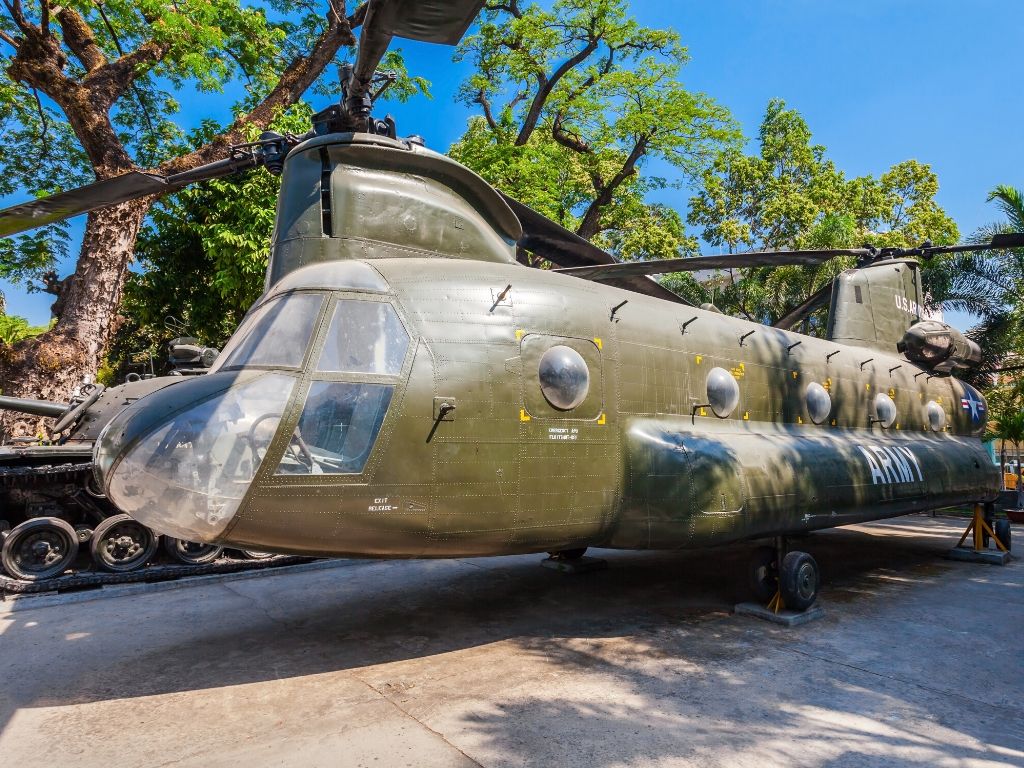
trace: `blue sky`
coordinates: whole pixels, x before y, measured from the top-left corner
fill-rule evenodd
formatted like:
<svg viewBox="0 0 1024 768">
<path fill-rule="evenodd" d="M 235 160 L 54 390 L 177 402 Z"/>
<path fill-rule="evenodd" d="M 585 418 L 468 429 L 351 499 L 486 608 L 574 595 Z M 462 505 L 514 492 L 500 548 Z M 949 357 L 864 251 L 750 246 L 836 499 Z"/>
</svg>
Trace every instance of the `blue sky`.
<svg viewBox="0 0 1024 768">
<path fill-rule="evenodd" d="M 676 28 L 693 57 L 682 78 L 689 88 L 706 92 L 730 109 L 748 136 L 755 135 L 768 100 L 779 96 L 805 116 L 818 142 L 826 146 L 830 157 L 850 176 L 882 173 L 895 163 L 912 158 L 931 164 L 940 178 L 939 202 L 957 222 L 963 234 L 998 217 L 984 196 L 998 182 L 1024 187 L 1024 101 L 1020 97 L 1020 48 L 1024 35 L 1024 3 L 1019 0 L 685 0 L 633 0 L 632 11 L 643 25 Z M 410 71 L 432 81 L 433 101 L 418 98 L 404 105 L 380 104 L 398 118 L 400 133 L 421 133 L 432 148 L 444 151 L 461 134 L 472 111 L 456 102 L 453 95 L 470 68 L 451 62 L 451 48 L 401 41 Z M 28 317 L 34 323 L 46 323 L 52 297 L 1 283 L 10 313 Z M 191 125 L 207 115 L 226 120 L 230 97 L 204 95 L 183 97 L 182 124 Z M 685 212 L 687 190 L 672 190 L 662 199 Z M 966 327 L 971 318 L 949 314 L 951 323 Z M 73 269 L 70 263 L 62 265 L 62 276 Z M 80 232 L 84 216 L 74 229 Z"/>
</svg>

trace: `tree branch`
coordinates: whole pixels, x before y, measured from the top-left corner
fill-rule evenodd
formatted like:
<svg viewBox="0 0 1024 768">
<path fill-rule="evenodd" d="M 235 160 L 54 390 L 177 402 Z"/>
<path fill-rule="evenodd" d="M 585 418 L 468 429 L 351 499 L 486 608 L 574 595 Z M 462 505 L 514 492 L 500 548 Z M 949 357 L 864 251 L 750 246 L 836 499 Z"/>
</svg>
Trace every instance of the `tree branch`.
<svg viewBox="0 0 1024 768">
<path fill-rule="evenodd" d="M 19 44 L 17 40 L 2 30 L 0 30 L 0 40 L 4 41 L 13 47 L 16 53 L 19 47 Z"/>
<path fill-rule="evenodd" d="M 636 143 L 620 169 L 612 179 L 600 188 L 596 190 L 598 194 L 585 213 L 577 230 L 577 234 L 589 240 L 600 231 L 600 217 L 602 209 L 611 203 L 615 192 L 625 181 L 636 173 L 636 165 L 646 152 L 648 143 L 651 137 L 648 133 L 637 139 Z"/>
<path fill-rule="evenodd" d="M 569 59 L 564 62 L 548 77 L 540 73 L 538 79 L 540 86 L 532 102 L 519 134 L 515 141 L 515 146 L 522 146 L 526 144 L 538 124 L 543 108 L 554 88 L 565 75 L 588 58 L 598 47 L 600 38 L 596 36 L 591 36 L 586 46 Z"/>
<path fill-rule="evenodd" d="M 95 37 L 91 29 L 81 16 L 74 10 L 66 7 L 60 9 L 56 15 L 65 42 L 81 63 L 87 72 L 91 72 L 107 63 L 107 59 L 96 42 Z"/>
<path fill-rule="evenodd" d="M 265 130 L 281 111 L 296 103 L 334 57 L 342 45 L 353 45 L 356 41 L 352 31 L 353 24 L 361 23 L 363 6 L 358 7 L 349 19 L 344 14 L 344 3 L 340 0 L 330 0 L 331 8 L 328 18 L 328 26 L 308 55 L 302 55 L 295 57 L 282 74 L 277 84 L 262 102 L 247 114 L 240 115 L 229 128 L 211 141 L 188 154 L 165 162 L 157 170 L 164 174 L 181 172 L 222 157 L 229 146 L 244 141 L 246 127 L 251 126 Z"/>
<path fill-rule="evenodd" d="M 478 93 L 475 100 L 483 109 L 484 115 L 490 129 L 496 133 L 498 130 L 498 125 L 493 116 L 491 105 L 485 94 L 485 92 L 482 88 Z"/>
</svg>

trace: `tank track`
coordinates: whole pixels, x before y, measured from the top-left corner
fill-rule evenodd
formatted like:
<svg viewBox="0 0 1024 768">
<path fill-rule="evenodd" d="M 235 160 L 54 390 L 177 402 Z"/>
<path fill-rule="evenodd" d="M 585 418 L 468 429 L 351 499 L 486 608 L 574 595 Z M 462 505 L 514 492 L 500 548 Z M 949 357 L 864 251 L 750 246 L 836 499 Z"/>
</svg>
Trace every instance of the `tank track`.
<svg viewBox="0 0 1024 768">
<path fill-rule="evenodd" d="M 185 577 L 269 569 L 311 561 L 316 558 L 283 555 L 264 560 L 238 559 L 223 556 L 214 562 L 200 565 L 170 564 L 158 564 L 148 565 L 138 570 L 124 573 L 110 573 L 99 571 L 82 571 L 40 581 L 29 582 L 12 578 L 0 572 L 0 594 L 11 594 L 18 595 L 68 591 L 121 584 L 161 582 Z"/>
<path fill-rule="evenodd" d="M 25 489 L 42 487 L 50 484 L 83 483 L 88 477 L 92 471 L 93 463 L 89 462 L 71 462 L 55 465 L 0 466 L 0 489 L 20 488 Z"/>
</svg>

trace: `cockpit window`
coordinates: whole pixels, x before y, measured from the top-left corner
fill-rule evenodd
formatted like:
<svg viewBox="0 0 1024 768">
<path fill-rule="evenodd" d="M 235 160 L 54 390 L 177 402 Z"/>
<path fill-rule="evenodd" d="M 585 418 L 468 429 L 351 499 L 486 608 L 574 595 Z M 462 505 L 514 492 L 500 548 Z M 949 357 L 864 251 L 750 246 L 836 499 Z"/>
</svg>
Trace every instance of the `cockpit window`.
<svg viewBox="0 0 1024 768">
<path fill-rule="evenodd" d="M 223 360 L 218 369 L 254 366 L 268 366 L 288 368 L 300 368 L 322 303 L 322 295 L 317 293 L 291 293 L 272 299 L 258 309 L 251 319 L 243 327 L 222 355 Z"/>
<path fill-rule="evenodd" d="M 311 385 L 300 420 L 278 467 L 277 474 L 296 475 L 344 474 L 357 474 L 363 471 L 391 400 L 394 387 L 390 385 L 359 383 L 314 381 Z"/>
<path fill-rule="evenodd" d="M 391 304 L 373 301 L 339 300 L 335 308 L 325 344 L 318 366 L 318 371 L 394 375 L 400 372 L 409 345 L 409 337 Z"/>
</svg>

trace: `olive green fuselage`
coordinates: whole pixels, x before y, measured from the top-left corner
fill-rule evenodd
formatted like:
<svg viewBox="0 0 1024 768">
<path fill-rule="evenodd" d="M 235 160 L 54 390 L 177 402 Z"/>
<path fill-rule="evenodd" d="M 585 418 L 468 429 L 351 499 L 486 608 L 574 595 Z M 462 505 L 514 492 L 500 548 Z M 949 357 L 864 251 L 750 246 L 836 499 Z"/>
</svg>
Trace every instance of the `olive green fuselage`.
<svg viewBox="0 0 1024 768">
<path fill-rule="evenodd" d="M 306 387 L 293 391 L 275 448 L 269 452 L 221 542 L 310 554 L 421 557 L 500 554 L 593 546 L 632 548 L 685 548 L 821 528 L 992 498 L 998 476 L 977 438 L 982 424 L 962 407 L 963 385 L 954 379 L 933 377 L 897 356 L 792 333 L 578 279 L 515 265 L 452 259 L 368 259 L 387 283 L 387 291 L 337 291 L 333 297 L 393 302 L 411 339 L 383 425 L 362 474 L 283 477 L 273 471 L 298 419 Z M 567 413 L 549 406 L 537 381 L 539 356 L 552 345 L 568 345 L 585 358 L 591 382 L 585 402 Z M 715 366 L 729 371 L 739 384 L 739 403 L 728 417 L 719 419 L 708 405 L 706 378 Z M 829 391 L 833 408 L 822 424 L 811 423 L 804 391 L 814 381 Z M 896 422 L 887 429 L 874 420 L 873 399 L 879 391 L 890 395 L 898 408 Z M 325 301 L 301 379 L 307 382 L 325 337 L 329 302 Z M 946 426 L 931 430 L 925 408 L 931 400 L 943 407 Z"/>
</svg>

